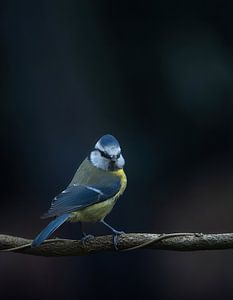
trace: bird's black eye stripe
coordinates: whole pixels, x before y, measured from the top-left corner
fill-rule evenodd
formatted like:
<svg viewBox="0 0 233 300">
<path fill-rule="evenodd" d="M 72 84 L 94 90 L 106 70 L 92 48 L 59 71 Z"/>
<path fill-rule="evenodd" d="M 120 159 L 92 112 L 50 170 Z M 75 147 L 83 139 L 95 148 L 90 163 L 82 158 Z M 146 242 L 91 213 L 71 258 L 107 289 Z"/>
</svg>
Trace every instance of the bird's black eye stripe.
<svg viewBox="0 0 233 300">
<path fill-rule="evenodd" d="M 100 152 L 101 156 L 107 159 L 110 159 L 111 161 L 112 157 L 110 155 L 103 151 L 99 149 L 95 149 L 97 148 L 93 149 L 96 150 Z M 119 158 L 120 158 L 121 153 L 120 153 L 116 155 L 117 160 Z"/>
<path fill-rule="evenodd" d="M 103 157 L 108 158 L 106 159 L 111 159 L 111 158 L 106 152 L 99 150 L 99 151 Z"/>
</svg>

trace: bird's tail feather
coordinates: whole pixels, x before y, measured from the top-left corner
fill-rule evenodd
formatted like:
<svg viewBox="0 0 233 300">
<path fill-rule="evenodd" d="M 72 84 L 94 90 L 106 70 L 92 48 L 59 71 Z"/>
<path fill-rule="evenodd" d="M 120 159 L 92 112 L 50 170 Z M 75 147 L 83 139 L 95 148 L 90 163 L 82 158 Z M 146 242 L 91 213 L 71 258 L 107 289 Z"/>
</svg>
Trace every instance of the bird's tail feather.
<svg viewBox="0 0 233 300">
<path fill-rule="evenodd" d="M 69 218 L 70 214 L 68 213 L 57 217 L 46 226 L 37 236 L 33 241 L 31 246 L 33 247 L 37 247 L 38 246 L 46 239 L 59 227 Z"/>
</svg>

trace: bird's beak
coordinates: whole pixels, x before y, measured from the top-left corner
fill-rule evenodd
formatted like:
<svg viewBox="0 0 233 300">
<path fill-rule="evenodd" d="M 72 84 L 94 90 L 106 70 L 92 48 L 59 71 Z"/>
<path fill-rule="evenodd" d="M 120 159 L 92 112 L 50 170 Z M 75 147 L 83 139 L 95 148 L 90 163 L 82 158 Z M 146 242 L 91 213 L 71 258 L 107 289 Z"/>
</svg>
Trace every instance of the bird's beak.
<svg viewBox="0 0 233 300">
<path fill-rule="evenodd" d="M 115 162 L 116 162 L 118 158 L 117 157 L 116 155 L 113 155 L 111 158 L 112 161 Z"/>
</svg>

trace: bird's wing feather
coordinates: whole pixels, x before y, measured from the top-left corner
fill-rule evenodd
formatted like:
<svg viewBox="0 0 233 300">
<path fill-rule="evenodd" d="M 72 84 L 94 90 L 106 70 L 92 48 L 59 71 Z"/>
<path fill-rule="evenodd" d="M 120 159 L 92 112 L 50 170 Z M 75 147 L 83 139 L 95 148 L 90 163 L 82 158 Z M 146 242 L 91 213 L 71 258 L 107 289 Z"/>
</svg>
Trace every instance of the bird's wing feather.
<svg viewBox="0 0 233 300">
<path fill-rule="evenodd" d="M 41 217 L 44 218 L 58 216 L 62 214 L 76 211 L 96 203 L 104 201 L 114 196 L 120 189 L 120 180 L 115 180 L 114 184 L 106 186 L 97 186 L 99 185 L 92 186 L 77 184 L 70 185 L 69 187 L 52 200 L 51 206 L 47 213 L 46 213 Z"/>
</svg>

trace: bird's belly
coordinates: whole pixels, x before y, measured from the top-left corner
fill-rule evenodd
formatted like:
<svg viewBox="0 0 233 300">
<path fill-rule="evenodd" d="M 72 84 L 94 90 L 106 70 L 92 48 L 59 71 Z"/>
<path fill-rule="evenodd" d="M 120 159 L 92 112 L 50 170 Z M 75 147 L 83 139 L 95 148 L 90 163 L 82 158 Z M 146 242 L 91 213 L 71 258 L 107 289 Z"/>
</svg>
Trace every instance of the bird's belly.
<svg viewBox="0 0 233 300">
<path fill-rule="evenodd" d="M 116 198 L 118 197 L 114 197 L 112 198 L 99 203 L 94 204 L 71 214 L 70 221 L 73 222 L 79 222 L 77 221 L 84 222 L 96 222 L 101 220 L 105 218 L 104 217 L 110 213 L 117 199 Z"/>
</svg>

